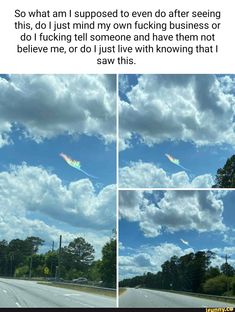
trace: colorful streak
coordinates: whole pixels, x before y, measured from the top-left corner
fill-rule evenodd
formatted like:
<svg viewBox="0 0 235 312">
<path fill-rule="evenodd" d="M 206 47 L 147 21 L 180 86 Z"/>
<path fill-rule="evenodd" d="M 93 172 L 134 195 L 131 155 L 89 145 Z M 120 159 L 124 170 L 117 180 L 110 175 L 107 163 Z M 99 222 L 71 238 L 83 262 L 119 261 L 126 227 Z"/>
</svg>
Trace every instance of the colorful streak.
<svg viewBox="0 0 235 312">
<path fill-rule="evenodd" d="M 179 159 L 177 159 L 168 154 L 165 154 L 165 155 L 168 159 L 169 161 L 185 170 L 190 170 L 186 168 L 181 165 L 180 166 L 180 162 Z"/>
<path fill-rule="evenodd" d="M 89 174 L 83 170 L 82 171 L 80 161 L 74 160 L 70 158 L 70 157 L 63 153 L 60 153 L 60 155 L 67 163 L 68 164 L 72 167 L 82 172 L 86 175 L 93 178 L 97 178 L 96 177 Z"/>
</svg>

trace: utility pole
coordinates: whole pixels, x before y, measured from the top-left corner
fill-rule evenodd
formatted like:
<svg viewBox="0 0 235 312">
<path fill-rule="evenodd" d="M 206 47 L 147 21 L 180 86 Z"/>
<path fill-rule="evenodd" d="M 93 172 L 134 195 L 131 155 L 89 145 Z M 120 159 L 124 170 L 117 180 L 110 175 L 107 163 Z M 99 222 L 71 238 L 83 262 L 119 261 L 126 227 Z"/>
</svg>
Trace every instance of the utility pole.
<svg viewBox="0 0 235 312">
<path fill-rule="evenodd" d="M 13 256 L 11 253 L 10 258 L 10 275 L 12 278 L 13 274 Z"/>
<path fill-rule="evenodd" d="M 59 248 L 58 263 L 58 272 L 57 279 L 60 279 L 60 275 L 61 271 L 60 273 L 61 269 L 61 251 L 62 239 L 62 235 L 60 235 Z"/>
<path fill-rule="evenodd" d="M 227 291 L 229 291 L 229 283 L 228 268 L 228 259 L 231 258 L 231 257 L 226 254 L 226 255 L 221 257 L 225 258 L 226 270 L 225 269 L 226 273 L 225 271 L 227 278 Z"/>
<path fill-rule="evenodd" d="M 30 260 L 29 273 L 29 279 L 31 279 L 32 273 L 32 255 L 31 253 Z"/>
<path fill-rule="evenodd" d="M 51 266 L 50 270 L 51 274 L 50 274 L 52 278 L 53 263 L 53 256 L 52 254 L 51 262 Z M 52 252 L 54 252 L 54 240 L 52 243 Z"/>
</svg>

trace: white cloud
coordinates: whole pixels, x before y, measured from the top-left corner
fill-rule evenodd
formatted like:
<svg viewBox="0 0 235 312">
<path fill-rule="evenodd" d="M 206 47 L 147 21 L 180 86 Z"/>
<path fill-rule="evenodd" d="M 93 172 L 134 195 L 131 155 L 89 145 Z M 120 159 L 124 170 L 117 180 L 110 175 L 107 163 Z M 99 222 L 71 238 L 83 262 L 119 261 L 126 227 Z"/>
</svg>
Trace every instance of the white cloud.
<svg viewBox="0 0 235 312">
<path fill-rule="evenodd" d="M 158 167 L 151 163 L 147 163 L 140 161 L 138 162 L 131 162 L 129 166 L 123 167 L 119 169 L 119 184 L 121 188 L 178 188 L 211 188 L 214 183 L 213 177 L 209 174 L 206 174 L 195 177 L 192 179 L 185 171 L 181 171 L 171 175 L 168 175 L 163 169 Z"/>
<path fill-rule="evenodd" d="M 235 269 L 235 258 L 234 260 L 235 252 L 235 247 L 227 246 L 223 247 L 210 249 L 215 253 L 215 257 L 216 258 L 212 259 L 211 265 L 213 266 L 217 266 L 220 267 L 221 265 L 225 263 L 225 256 L 226 254 L 229 258 L 228 259 L 228 263 L 234 267 Z"/>
<path fill-rule="evenodd" d="M 222 232 L 226 230 L 226 227 L 223 222 L 223 210 L 224 208 L 222 200 L 218 198 L 218 194 L 211 191 L 165 191 L 163 197 L 157 201 L 151 201 L 146 198 L 144 192 L 136 191 L 120 191 L 120 207 L 119 205 L 120 216 L 125 219 L 132 222 L 139 222 L 140 229 L 146 237 L 155 237 L 159 235 L 164 231 L 172 233 L 182 230 L 195 230 L 199 232 L 218 231 Z"/>
<path fill-rule="evenodd" d="M 119 191 L 119 212 L 120 218 L 122 218 L 133 221 L 137 221 L 140 220 L 141 214 L 141 210 L 140 206 L 144 199 L 143 196 L 143 192 L 131 191 Z"/>
<path fill-rule="evenodd" d="M 0 147 L 9 143 L 8 135 L 10 135 L 12 125 L 19 124 L 25 128 L 24 135 L 38 142 L 40 142 L 46 138 L 52 138 L 61 134 L 78 135 L 82 134 L 99 136 L 107 143 L 115 140 L 116 108 L 116 79 L 115 75 L 12 75 L 8 81 L 0 77 L 0 120 L 1 124 L 0 131 Z"/>
<path fill-rule="evenodd" d="M 170 259 L 174 255 L 179 257 L 191 252 L 195 252 L 192 248 L 183 249 L 176 245 L 171 243 L 163 243 L 157 246 L 153 246 L 145 245 L 147 246 L 142 246 L 132 254 L 127 256 L 119 256 L 119 267 L 120 279 L 131 277 L 133 277 L 137 275 L 141 275 L 148 272 L 155 273 L 161 270 L 161 265 L 166 261 Z"/>
<path fill-rule="evenodd" d="M 235 80 L 228 76 L 220 78 L 213 75 L 143 75 L 138 78 L 138 84 L 126 93 L 129 102 L 121 100 L 119 105 L 120 109 L 120 132 L 121 142 L 120 146 L 124 149 L 130 146 L 130 138 L 135 134 L 139 135 L 142 142 L 150 146 L 165 141 L 173 141 L 182 140 L 186 142 L 192 142 L 198 146 L 220 144 L 225 143 L 234 146 L 235 138 L 235 125 L 234 121 L 235 109 L 235 97 L 234 92 Z"/>
<path fill-rule="evenodd" d="M 116 200 L 116 189 L 115 185 L 109 185 L 105 187 L 97 194 L 90 180 L 85 179 L 70 183 L 68 186 L 63 185 L 61 179 L 56 175 L 48 172 L 44 169 L 23 164 L 22 166 L 12 166 L 9 172 L 5 171 L 0 173 L 0 227 L 1 237 L 9 240 L 16 237 L 23 238 L 27 236 L 36 235 L 48 241 L 57 240 L 60 234 L 63 234 L 64 242 L 68 242 L 78 236 L 82 236 L 92 244 L 95 244 L 96 248 L 99 252 L 102 246 L 108 239 L 111 235 L 111 231 L 115 226 Z"/>
</svg>

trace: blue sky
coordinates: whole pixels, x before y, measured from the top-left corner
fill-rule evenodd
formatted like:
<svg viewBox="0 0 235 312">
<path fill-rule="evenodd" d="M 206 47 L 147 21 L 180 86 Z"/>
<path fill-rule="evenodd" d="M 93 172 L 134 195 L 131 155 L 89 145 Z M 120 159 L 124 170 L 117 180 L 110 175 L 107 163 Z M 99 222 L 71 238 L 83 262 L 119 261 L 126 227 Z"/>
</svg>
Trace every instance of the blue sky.
<svg viewBox="0 0 235 312">
<path fill-rule="evenodd" d="M 45 241 L 44 251 L 50 247 L 53 240 L 57 246 L 59 234 L 63 234 L 63 244 L 67 243 L 78 236 L 82 236 L 96 248 L 96 257 L 100 257 L 102 247 L 111 236 L 116 221 L 116 144 L 115 140 L 116 134 L 116 106 L 115 75 L 0 75 L 0 93 L 1 99 L 0 108 L 0 229 L 2 239 L 10 240 L 17 237 L 23 239 L 32 235 L 42 237 Z M 91 178 L 71 167 L 58 155 L 63 152 L 72 158 L 80 161 L 82 170 L 98 178 Z"/>
<path fill-rule="evenodd" d="M 234 226 L 235 220 L 234 209 L 235 191 L 230 191 L 226 192 L 220 191 L 153 191 L 150 197 L 148 193 L 137 191 L 120 191 L 120 212 L 121 218 L 119 222 L 120 244 L 119 254 L 120 258 L 119 262 L 120 266 L 119 270 L 121 279 L 127 277 L 138 275 L 149 271 L 156 272 L 161 269 L 161 264 L 175 254 L 178 256 L 192 252 L 209 249 L 215 252 L 217 256 L 213 261 L 213 265 L 221 265 L 224 261 L 222 257 L 227 253 L 230 257 L 230 264 L 235 265 L 235 250 L 234 246 L 235 238 L 235 231 Z M 182 243 L 181 239 L 188 242 L 188 245 Z"/>
<path fill-rule="evenodd" d="M 119 159 L 120 169 L 119 173 L 120 179 L 120 186 L 124 188 L 179 187 L 212 187 L 217 170 L 225 165 L 226 160 L 234 154 L 234 139 L 235 133 L 234 129 L 235 83 L 234 76 L 229 75 L 120 75 L 119 105 L 120 133 L 120 152 Z M 180 160 L 180 164 L 189 170 L 185 172 L 180 168 L 170 162 L 166 157 L 167 153 Z"/>
<path fill-rule="evenodd" d="M 88 173 L 97 177 L 97 179 L 93 179 L 94 186 L 97 187 L 104 186 L 115 182 L 116 176 L 116 147 L 114 142 L 107 145 L 96 137 L 83 135 L 77 138 L 73 138 L 72 136 L 62 135 L 51 139 L 47 139 L 41 143 L 37 143 L 29 139 L 22 137 L 22 129 L 13 129 L 10 137 L 14 144 L 6 145 L 1 151 L 1 158 L 0 169 L 3 170 L 7 168 L 9 164 L 19 165 L 23 162 L 33 166 L 42 166 L 55 173 L 63 180 L 65 184 L 78 179 L 87 178 L 87 176 L 71 167 L 69 167 L 59 155 L 62 152 L 74 159 L 79 160 L 81 164 L 81 168 Z"/>
</svg>

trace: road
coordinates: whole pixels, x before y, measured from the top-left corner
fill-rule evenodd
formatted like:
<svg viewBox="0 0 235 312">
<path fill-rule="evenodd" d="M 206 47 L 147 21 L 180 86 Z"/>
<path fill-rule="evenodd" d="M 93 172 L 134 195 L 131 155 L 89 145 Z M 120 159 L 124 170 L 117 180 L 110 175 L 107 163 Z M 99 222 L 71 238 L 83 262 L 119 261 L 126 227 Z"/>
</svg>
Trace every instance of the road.
<svg viewBox="0 0 235 312">
<path fill-rule="evenodd" d="M 84 307 L 116 307 L 116 299 L 112 297 L 91 294 L 85 292 L 81 292 L 69 289 L 55 287 L 39 284 L 35 281 L 29 281 L 9 279 L 0 278 L 0 307 L 39 307 Z"/>
<path fill-rule="evenodd" d="M 201 298 L 196 297 L 192 296 L 178 294 L 169 292 L 157 291 L 153 290 L 141 289 L 128 288 L 124 293 L 120 295 L 119 300 L 119 307 L 144 307 L 175 308 L 189 308 L 222 307 L 229 307 L 234 306 L 234 304 Z"/>
</svg>

